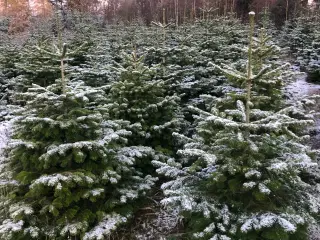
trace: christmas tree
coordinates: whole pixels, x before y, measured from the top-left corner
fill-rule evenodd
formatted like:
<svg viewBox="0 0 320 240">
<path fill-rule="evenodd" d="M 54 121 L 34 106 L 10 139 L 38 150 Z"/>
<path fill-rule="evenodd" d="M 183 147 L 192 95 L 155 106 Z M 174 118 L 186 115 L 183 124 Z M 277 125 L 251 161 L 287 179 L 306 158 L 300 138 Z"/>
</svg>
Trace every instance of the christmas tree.
<svg viewBox="0 0 320 240">
<path fill-rule="evenodd" d="M 252 43 L 250 46 L 252 54 L 251 64 L 252 66 L 252 73 L 255 77 L 250 85 L 252 85 L 251 96 L 255 104 L 255 107 L 265 110 L 271 109 L 278 110 L 283 106 L 283 95 L 281 91 L 282 87 L 292 74 L 289 68 L 289 64 L 279 59 L 281 52 L 279 47 L 273 42 L 272 37 L 267 34 L 267 30 L 263 27 L 259 29 L 257 37 L 252 36 Z M 218 69 L 228 77 L 232 87 L 238 88 L 238 94 L 230 93 L 231 101 L 238 99 L 243 100 L 247 95 L 241 91 L 246 83 L 247 66 L 247 62 L 240 61 L 230 64 L 223 64 L 219 65 L 214 63 L 209 63 Z M 248 52 L 249 51 L 248 47 L 243 47 L 244 51 Z M 254 24 L 252 27 L 251 32 L 254 32 Z"/>
<path fill-rule="evenodd" d="M 61 80 L 46 87 L 32 85 L 26 93 L 21 93 L 20 97 L 25 99 L 26 105 L 15 123 L 13 136 L 8 148 L 7 166 L 2 170 L 1 176 L 8 176 L 3 183 L 14 182 L 16 186 L 2 197 L 6 200 L 1 202 L 1 216 L 0 235 L 1 239 L 82 239 L 90 240 L 107 238 L 120 224 L 127 222 L 134 211 L 139 205 L 136 201 L 152 187 L 156 179 L 142 174 L 134 168 L 136 161 L 143 161 L 152 158 L 153 152 L 151 148 L 145 147 L 136 147 L 127 144 L 127 139 L 132 133 L 126 130 L 128 124 L 120 120 L 110 120 L 103 117 L 98 104 L 99 99 L 104 98 L 104 92 L 89 87 L 80 82 L 69 82 L 64 76 L 64 62 L 62 56 L 61 67 Z M 58 51 L 63 56 L 68 53 L 66 45 Z"/>
<path fill-rule="evenodd" d="M 301 71 L 306 71 L 308 74 L 308 80 L 315 82 L 319 82 L 320 72 L 320 42 L 320 28 L 319 30 L 314 32 L 313 37 L 314 38 L 312 42 L 308 47 L 308 45 L 298 51 L 297 56 L 298 54 L 297 62 L 299 63 Z"/>
<path fill-rule="evenodd" d="M 157 172 L 173 179 L 161 185 L 166 197 L 161 201 L 166 206 L 179 211 L 192 232 L 184 234 L 186 238 L 201 239 L 307 239 L 307 227 L 319 213 L 320 205 L 317 200 L 317 196 L 310 185 L 302 180 L 299 175 L 307 169 L 318 166 L 315 162 L 315 152 L 303 143 L 308 136 L 296 135 L 291 129 L 302 128 L 314 122 L 310 120 L 298 120 L 289 116 L 290 110 L 286 108 L 278 111 L 272 110 L 262 110 L 256 107 L 252 94 L 252 85 L 256 79 L 272 76 L 273 71 L 263 68 L 258 73 L 254 75 L 253 29 L 254 13 L 250 12 L 251 27 L 248 53 L 247 70 L 245 74 L 238 74 L 235 70 L 219 68 L 235 78 L 245 78 L 245 98 L 236 100 L 227 107 L 221 108 L 221 103 L 225 100 L 214 97 L 205 96 L 208 101 L 208 111 L 204 111 L 194 107 L 189 107 L 195 114 L 195 118 L 197 123 L 196 134 L 191 138 L 178 134 L 174 134 L 180 142 L 184 143 L 184 147 L 178 151 L 179 159 L 170 159 L 165 163 L 157 161 L 152 162 L 158 167 Z"/>
<path fill-rule="evenodd" d="M 131 142 L 139 145 L 152 147 L 163 152 L 170 153 L 173 149 L 172 132 L 180 130 L 183 123 L 181 114 L 179 108 L 179 103 L 180 99 L 176 94 L 171 96 L 167 95 L 168 89 L 163 80 L 155 80 L 154 77 L 159 68 L 155 67 L 149 68 L 142 63 L 143 57 L 138 58 L 136 54 L 134 53 L 130 55 L 124 55 L 125 62 L 117 68 L 120 73 L 120 79 L 111 86 L 109 97 L 111 101 L 109 106 L 110 112 L 110 116 L 115 119 L 123 119 L 135 125 L 135 129 L 131 138 Z"/>
<path fill-rule="evenodd" d="M 52 44 L 53 39 L 44 37 L 37 40 L 37 43 L 33 43 L 33 41 L 30 41 L 30 45 L 26 46 L 23 48 L 21 60 L 16 64 L 17 68 L 21 71 L 22 78 L 21 82 L 27 87 L 33 83 L 42 86 L 47 86 L 55 82 L 55 80 L 59 78 L 61 74 L 60 67 L 61 69 L 61 60 L 63 57 L 65 71 L 72 70 L 72 64 L 76 65 L 81 63 L 81 61 L 85 61 L 82 58 L 88 48 L 89 43 L 85 42 L 81 45 L 75 45 L 72 41 L 69 45 L 70 51 L 63 56 L 60 50 L 62 48 L 61 44 Z"/>
</svg>

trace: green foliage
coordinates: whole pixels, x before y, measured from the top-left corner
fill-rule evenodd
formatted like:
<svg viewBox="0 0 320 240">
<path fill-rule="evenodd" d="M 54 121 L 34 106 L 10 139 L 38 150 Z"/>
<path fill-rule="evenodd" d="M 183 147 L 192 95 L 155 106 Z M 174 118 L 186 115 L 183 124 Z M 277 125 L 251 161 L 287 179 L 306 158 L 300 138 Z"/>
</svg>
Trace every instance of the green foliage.
<svg viewBox="0 0 320 240">
<path fill-rule="evenodd" d="M 320 30 L 319 25 L 319 19 L 318 12 L 310 16 L 301 17 L 297 19 L 287 23 L 283 31 L 283 36 L 280 41 L 283 46 L 290 47 L 290 50 L 296 60 L 296 64 L 300 66 L 300 70 L 308 73 L 308 80 L 317 82 L 320 76 L 319 71 L 320 67 L 319 60 L 320 53 L 319 52 L 319 34 Z"/>
<path fill-rule="evenodd" d="M 21 55 L 21 60 L 15 64 L 22 73 L 26 86 L 33 84 L 37 84 L 44 87 L 50 85 L 55 82 L 56 79 L 60 78 L 61 74 L 60 63 L 61 57 L 59 53 L 63 46 L 56 45 L 51 43 L 52 39 L 41 38 L 37 43 L 30 42 L 30 45 L 25 47 Z M 81 64 L 84 60 L 84 55 L 89 46 L 89 42 L 84 42 L 80 46 L 75 42 L 71 42 L 69 48 L 68 54 L 65 56 L 67 65 L 67 71 L 72 69 L 72 65 L 77 65 Z"/>
<path fill-rule="evenodd" d="M 177 219 L 164 218 L 156 212 L 151 215 L 159 217 L 159 235 L 172 239 L 289 239 L 307 239 L 307 228 L 319 211 L 316 192 L 307 182 L 317 154 L 306 146 L 306 127 L 313 123 L 308 106 L 301 103 L 285 108 L 282 89 L 290 74 L 277 45 L 269 35 L 276 32 L 266 29 L 267 19 L 253 40 L 251 69 L 247 60 L 248 43 L 246 26 L 232 17 L 198 20 L 195 24 L 172 28 L 169 23 L 162 32 L 158 28 L 135 25 L 110 25 L 104 30 L 90 24 L 86 15 L 68 15 L 76 20 L 71 32 L 64 32 L 70 50 L 65 56 L 61 42 L 56 45 L 50 43 L 57 41 L 49 33 L 50 29 L 30 29 L 31 37 L 22 47 L 10 47 L 0 42 L 0 122 L 13 112 L 7 105 L 13 103 L 25 105 L 25 109 L 17 113 L 12 139 L 6 152 L 1 156 L 0 175 L 0 239 L 76 239 L 91 240 L 115 238 L 120 225 L 137 223 L 128 221 L 141 206 L 150 213 L 143 200 L 156 181 L 153 176 L 160 175 L 165 196 L 162 202 Z M 317 27 L 310 19 L 305 23 L 301 20 L 287 23 L 281 44 L 290 42 L 292 51 L 297 55 L 304 55 L 300 62 L 302 67 L 315 70 L 318 44 Z M 139 237 L 134 226 L 125 225 L 124 229 L 131 232 L 124 236 Z M 184 220 L 184 227 L 178 229 L 180 215 Z M 61 62 L 65 69 L 65 78 L 61 78 Z M 63 95 L 63 83 L 67 83 L 67 91 Z M 146 226 L 138 221 L 138 230 Z M 248 79 L 252 84 L 248 95 Z M 139 219 L 145 219 L 138 210 Z M 304 103 L 317 103 L 313 99 Z"/>
<path fill-rule="evenodd" d="M 143 177 L 134 167 L 136 159 L 150 158 L 153 153 L 151 149 L 124 147 L 126 142 L 125 138 L 131 133 L 123 130 L 121 123 L 110 122 L 108 127 L 104 129 L 102 115 L 97 111 L 88 109 L 89 99 L 94 99 L 104 93 L 85 87 L 80 87 L 78 82 L 75 87 L 69 86 L 67 95 L 59 95 L 61 88 L 57 85 L 52 85 L 46 88 L 35 85 L 22 95 L 27 101 L 27 106 L 21 117 L 16 123 L 16 130 L 11 143 L 9 155 L 12 174 L 12 179 L 19 183 L 18 187 L 14 189 L 12 197 L 8 203 L 8 217 L 4 217 L 3 228 L 9 222 L 20 225 L 19 230 L 8 229 L 0 234 L 7 239 L 44 239 L 48 237 L 59 239 L 64 239 L 68 236 L 86 237 L 94 240 L 96 236 L 94 228 L 102 221 L 111 221 L 122 222 L 121 218 L 126 219 L 131 215 L 135 208 L 130 202 L 145 194 L 150 188 L 155 180 L 149 176 Z M 121 214 L 119 220 L 113 220 L 108 214 Z M 112 229 L 101 230 L 100 234 L 108 236 Z"/>
<path fill-rule="evenodd" d="M 189 109 L 195 113 L 196 124 L 196 133 L 190 138 L 176 133 L 175 136 L 185 145 L 178 151 L 179 159 L 169 159 L 166 163 L 158 161 L 152 162 L 158 167 L 157 172 L 172 179 L 162 185 L 166 198 L 161 202 L 172 209 L 177 209 L 186 219 L 192 231 L 189 238 L 197 239 L 307 239 L 306 232 L 307 225 L 319 212 L 319 204 L 316 204 L 317 195 L 313 191 L 312 186 L 302 180 L 299 174 L 316 166 L 314 155 L 314 151 L 302 144 L 307 137 L 293 132 L 292 129 L 305 128 L 314 122 L 310 120 L 298 120 L 291 116 L 291 112 L 302 111 L 293 107 L 281 109 L 281 92 L 280 86 L 271 79 L 284 73 L 283 66 L 271 70 L 272 65 L 266 63 L 266 58 L 273 48 L 266 45 L 267 38 L 263 36 L 257 42 L 259 47 L 255 48 L 251 36 L 248 54 L 248 60 L 244 73 L 225 64 L 221 67 L 215 64 L 211 64 L 224 73 L 234 82 L 238 82 L 239 94 L 228 95 L 224 98 L 206 95 L 202 96 L 207 104 L 206 111 L 190 106 Z M 266 96 L 266 87 L 278 89 L 274 95 Z M 278 99 L 280 103 L 275 105 L 274 99 Z M 263 98 L 263 104 L 256 99 Z M 252 19 L 254 13 L 250 13 Z"/>
<path fill-rule="evenodd" d="M 156 73 L 156 68 L 149 68 L 142 63 L 143 57 L 138 58 L 134 52 L 132 55 L 125 55 L 125 61 L 122 66 L 119 66 L 118 71 L 120 71 L 120 79 L 112 85 L 109 93 L 110 101 L 110 116 L 114 119 L 122 119 L 136 125 L 136 130 L 130 139 L 133 143 L 146 146 L 150 146 L 157 149 L 166 152 L 171 152 L 173 149 L 172 132 L 180 130 L 183 123 L 181 115 L 179 111 L 179 103 L 180 99 L 176 94 L 172 96 L 167 95 L 168 90 L 164 81 L 153 79 Z"/>
</svg>

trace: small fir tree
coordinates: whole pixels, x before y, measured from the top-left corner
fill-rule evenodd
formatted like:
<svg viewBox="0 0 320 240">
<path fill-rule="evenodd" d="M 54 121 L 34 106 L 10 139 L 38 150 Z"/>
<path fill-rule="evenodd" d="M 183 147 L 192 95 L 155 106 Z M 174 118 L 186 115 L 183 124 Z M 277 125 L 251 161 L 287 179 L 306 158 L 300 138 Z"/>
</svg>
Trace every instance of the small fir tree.
<svg viewBox="0 0 320 240">
<path fill-rule="evenodd" d="M 309 81 L 318 82 L 320 81 L 320 33 L 320 29 L 319 27 L 319 31 L 315 31 L 313 35 L 313 39 L 312 43 L 308 46 L 304 46 L 304 48 L 298 51 L 297 56 L 298 54 L 297 61 L 299 64 L 301 70 L 307 72 Z"/>
<path fill-rule="evenodd" d="M 167 96 L 167 87 L 164 81 L 160 80 L 154 80 L 157 68 L 149 68 L 142 63 L 143 57 L 140 58 L 134 53 L 130 55 L 124 55 L 125 59 L 123 66 L 119 65 L 118 70 L 120 73 L 120 79 L 111 86 L 110 93 L 110 116 L 115 119 L 122 119 L 130 122 L 131 124 L 135 124 L 135 128 L 134 133 L 131 138 L 130 142 L 144 146 L 149 146 L 164 152 L 171 153 L 173 149 L 172 132 L 180 130 L 183 123 L 181 114 L 179 108 L 179 103 L 180 99 L 177 95 Z"/>
<path fill-rule="evenodd" d="M 70 50 L 63 56 L 63 49 L 62 44 L 51 44 L 52 39 L 43 37 L 37 41 L 37 43 L 30 42 L 30 45 L 24 47 L 20 61 L 16 63 L 17 68 L 21 71 L 22 79 L 20 80 L 26 88 L 32 84 L 36 84 L 42 86 L 48 86 L 54 83 L 56 79 L 61 78 L 61 61 L 63 61 L 64 73 L 72 70 L 72 65 L 77 65 L 84 61 L 83 56 L 88 48 L 90 43 L 86 42 L 82 43 L 82 45 L 76 45 L 72 42 L 68 45 Z"/>
<path fill-rule="evenodd" d="M 265 110 L 271 109 L 278 110 L 283 106 L 283 95 L 281 91 L 282 87 L 285 83 L 285 79 L 288 79 L 292 74 L 289 70 L 289 64 L 279 60 L 280 49 L 272 40 L 271 36 L 268 36 L 265 28 L 261 28 L 257 38 L 252 35 L 252 41 L 248 47 L 242 48 L 246 51 L 252 51 L 251 68 L 251 72 L 250 74 L 255 76 L 250 85 L 252 89 L 250 94 L 256 107 Z M 243 91 L 241 94 L 241 89 L 246 84 L 248 72 L 247 69 L 247 61 L 243 65 L 240 61 L 240 64 L 231 64 L 232 65 L 222 64 L 222 67 L 213 63 L 209 63 L 218 69 L 228 77 L 233 87 L 239 88 L 238 94 L 229 94 L 232 96 L 231 100 L 238 99 L 244 100 L 247 96 Z M 254 25 L 251 24 L 252 28 L 250 32 L 254 33 Z M 235 68 L 231 66 L 235 65 Z"/>
<path fill-rule="evenodd" d="M 146 147 L 135 147 L 127 144 L 127 138 L 131 133 L 125 130 L 127 123 L 117 120 L 104 119 L 97 104 L 104 96 L 102 92 L 86 86 L 80 82 L 63 84 L 60 82 L 46 87 L 34 85 L 26 92 L 19 95 L 26 99 L 26 106 L 15 124 L 12 140 L 9 144 L 8 153 L 9 166 L 2 170 L 1 176 L 11 177 L 6 181 L 16 181 L 17 185 L 8 195 L 5 202 L 1 201 L 1 212 L 6 212 L 1 216 L 0 239 L 77 239 L 94 240 L 107 238 L 120 224 L 125 223 L 139 204 L 135 202 L 152 187 L 156 179 L 142 174 L 135 167 L 135 161 L 153 158 L 153 149 Z M 65 53 L 67 49 L 65 48 L 59 52 Z M 62 60 L 61 72 L 64 69 Z"/>
</svg>

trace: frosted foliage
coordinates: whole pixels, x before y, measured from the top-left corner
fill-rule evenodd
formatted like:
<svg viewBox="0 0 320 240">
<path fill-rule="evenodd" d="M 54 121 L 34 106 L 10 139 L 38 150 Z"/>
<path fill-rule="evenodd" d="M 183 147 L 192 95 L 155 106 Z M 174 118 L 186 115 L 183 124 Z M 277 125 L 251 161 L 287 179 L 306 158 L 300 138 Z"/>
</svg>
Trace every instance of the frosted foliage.
<svg viewBox="0 0 320 240">
<path fill-rule="evenodd" d="M 145 192 L 151 189 L 151 188 L 155 183 L 158 179 L 158 178 L 148 175 L 144 178 L 141 178 L 137 176 L 132 179 L 133 180 L 130 186 L 130 188 L 127 188 L 125 187 L 121 189 L 121 188 L 117 191 L 121 194 L 120 201 L 122 203 L 127 203 L 128 200 L 130 200 L 136 199 L 140 196 L 145 194 Z"/>
<path fill-rule="evenodd" d="M 311 159 L 306 153 L 300 153 L 296 154 L 292 153 L 284 154 L 284 157 L 286 161 L 280 160 L 276 162 L 272 163 L 268 169 L 274 172 L 281 172 L 295 168 L 296 169 L 297 167 L 301 169 L 308 169 L 313 168 L 318 166 L 318 164 Z"/>
<path fill-rule="evenodd" d="M 77 222 L 79 223 L 74 223 L 68 224 L 65 226 L 63 228 L 60 233 L 63 236 L 71 235 L 72 236 L 76 236 L 81 232 L 88 228 L 88 223 L 86 222 Z"/>
<path fill-rule="evenodd" d="M 132 147 L 125 147 L 119 150 L 117 154 L 117 157 L 120 162 L 127 165 L 131 165 L 135 163 L 135 159 L 145 157 L 150 156 L 153 158 L 155 154 L 152 148 L 148 147 L 140 146 L 134 146 Z"/>
<path fill-rule="evenodd" d="M 185 157 L 198 157 L 203 159 L 208 165 L 210 164 L 214 164 L 216 160 L 216 159 L 215 155 L 207 153 L 205 151 L 197 149 L 187 149 L 183 150 L 179 150 L 177 153 L 182 156 Z"/>
<path fill-rule="evenodd" d="M 40 230 L 38 227 L 29 227 L 24 230 L 24 235 L 28 235 L 27 236 L 29 235 L 32 239 L 38 239 Z"/>
<path fill-rule="evenodd" d="M 206 233 L 212 233 L 215 229 L 216 228 L 215 223 L 210 224 L 208 227 L 206 227 L 203 232 L 204 233 L 208 234 Z M 197 236 L 197 234 L 194 235 Z M 203 237 L 202 235 L 201 237 Z"/>
<path fill-rule="evenodd" d="M 307 194 L 308 202 L 310 207 L 310 211 L 314 213 L 319 214 L 320 210 L 319 191 L 320 193 L 319 189 L 317 193 L 318 194 L 313 195 L 309 194 Z"/>
<path fill-rule="evenodd" d="M 224 225 L 229 225 L 230 223 L 230 214 L 229 210 L 227 206 L 224 206 L 220 212 L 220 215 Z"/>
<path fill-rule="evenodd" d="M 267 188 L 264 184 L 260 183 L 259 182 L 258 188 L 259 186 L 259 190 L 262 194 L 263 193 L 267 195 L 271 193 L 271 190 Z"/>
<path fill-rule="evenodd" d="M 1 239 L 5 239 L 3 240 L 9 239 L 7 240 L 12 239 L 12 235 L 16 232 L 20 232 L 22 230 L 24 222 L 21 220 L 16 222 L 10 219 L 6 219 L 8 220 L 4 220 L 2 224 L 0 226 L 0 233 Z"/>
<path fill-rule="evenodd" d="M 15 139 L 11 140 L 8 144 L 8 147 L 11 148 L 15 148 L 21 146 L 22 146 L 28 149 L 34 149 L 35 145 L 35 143 L 31 142 L 21 141 L 23 140 L 16 140 Z"/>
<path fill-rule="evenodd" d="M 51 187 L 55 187 L 59 184 L 66 183 L 66 184 L 74 182 L 75 183 L 81 184 L 83 183 L 92 184 L 96 181 L 94 179 L 88 176 L 87 176 L 83 173 L 74 173 L 68 172 L 64 174 L 62 174 L 44 175 L 35 180 L 30 186 L 30 189 L 34 188 L 39 185 L 43 185 Z"/>
<path fill-rule="evenodd" d="M 219 234 L 215 234 L 214 236 L 209 239 L 210 240 L 231 240 L 231 238 L 227 237 L 229 236 Z"/>
<path fill-rule="evenodd" d="M 165 206 L 174 206 L 178 204 L 178 206 L 182 209 L 180 210 L 192 211 L 190 210 L 195 210 L 197 204 L 195 200 L 197 199 L 190 194 L 191 195 L 186 194 L 183 190 L 185 190 L 183 188 L 176 191 L 166 190 L 164 191 L 165 195 L 169 195 L 170 196 L 165 198 L 160 202 Z"/>
<path fill-rule="evenodd" d="M 246 174 L 245 172 L 245 177 L 249 179 L 254 177 L 259 178 L 261 177 L 261 172 L 260 172 L 256 170 L 252 170 L 248 171 Z"/>
<path fill-rule="evenodd" d="M 172 165 L 164 163 L 157 161 L 153 161 L 152 163 L 156 166 L 160 167 L 156 170 L 158 174 L 162 174 L 168 177 L 175 177 L 180 175 L 184 175 L 186 173 L 178 168 L 180 167 L 174 166 L 170 166 Z"/>
<path fill-rule="evenodd" d="M 15 219 L 20 216 L 23 215 L 30 215 L 34 212 L 31 206 L 27 205 L 24 205 L 20 203 L 19 204 L 15 204 L 11 206 L 10 206 L 9 210 L 10 216 L 11 218 Z"/>
<path fill-rule="evenodd" d="M 279 226 L 285 231 L 287 232 L 291 232 L 291 233 L 296 231 L 297 227 L 298 226 L 295 225 L 304 223 L 304 220 L 300 217 L 302 216 L 289 215 L 287 214 L 277 215 L 273 213 L 264 213 L 266 214 L 259 215 L 255 215 L 250 218 L 245 220 L 241 227 L 241 231 L 243 232 L 247 232 L 255 230 L 260 230 L 264 228 L 270 228 L 277 224 Z"/>
<path fill-rule="evenodd" d="M 247 182 L 243 184 L 243 187 L 247 189 L 251 189 L 255 187 L 257 184 L 256 182 Z"/>
<path fill-rule="evenodd" d="M 83 239 L 86 240 L 103 240 L 110 236 L 111 232 L 117 228 L 117 226 L 123 223 L 127 222 L 127 218 L 118 214 L 114 213 L 113 214 L 105 216 L 104 220 L 103 220 L 93 229 L 87 233 L 85 235 Z"/>
<path fill-rule="evenodd" d="M 4 148 L 6 147 L 9 139 L 9 135 L 12 124 L 11 122 L 0 122 L 0 155 L 1 157 L 1 153 L 3 149 Z"/>
<path fill-rule="evenodd" d="M 17 185 L 17 182 L 11 179 L 11 172 L 8 172 L 8 163 L 9 163 L 4 155 L 4 151 L 7 146 L 9 145 L 11 132 L 13 127 L 13 120 L 9 121 L 3 122 L 0 122 L 0 186 L 11 185 Z"/>
<path fill-rule="evenodd" d="M 94 189 L 89 191 L 85 194 L 84 195 L 83 197 L 87 198 L 91 196 L 93 197 L 97 197 L 103 194 L 105 191 L 103 188 L 97 188 L 99 189 Z"/>
<path fill-rule="evenodd" d="M 230 235 L 236 235 L 239 228 L 244 232 L 257 231 L 275 226 L 283 228 L 288 234 L 297 231 L 297 225 L 304 224 L 305 219 L 310 218 L 309 212 L 295 205 L 291 206 L 298 215 L 283 214 L 279 215 L 272 212 L 260 212 L 253 216 L 246 216 L 239 220 L 239 214 L 235 213 L 231 204 L 226 206 L 218 200 L 220 196 L 209 195 L 201 186 L 208 182 L 214 183 L 226 176 L 226 172 L 231 175 L 242 174 L 247 179 L 243 184 L 242 191 L 259 192 L 271 198 L 275 197 L 271 194 L 272 179 L 266 174 L 266 170 L 277 176 L 284 178 L 290 173 L 297 173 L 288 179 L 298 186 L 307 190 L 298 197 L 316 213 L 319 206 L 314 198 L 307 193 L 310 186 L 302 181 L 297 174 L 303 170 L 318 166 L 312 158 L 313 152 L 309 147 L 301 144 L 302 137 L 290 134 L 286 135 L 290 128 L 302 128 L 314 122 L 309 120 L 298 120 L 291 117 L 290 113 L 293 109 L 284 109 L 276 113 L 272 112 L 253 111 L 257 119 L 249 123 L 244 122 L 244 104 L 238 100 L 237 105 L 238 109 L 221 113 L 216 109 L 206 112 L 195 107 L 188 107 L 192 112 L 199 114 L 194 116 L 197 121 L 197 132 L 191 139 L 178 134 L 174 134 L 185 146 L 177 152 L 178 158 L 168 162 L 153 161 L 158 173 L 171 178 L 160 187 L 164 190 L 165 198 L 160 202 L 168 208 L 176 209 L 180 214 L 187 213 L 191 214 L 196 213 L 202 214 L 204 218 L 209 219 L 213 222 L 200 232 L 194 234 L 195 238 L 229 239 Z M 232 152 L 229 148 L 234 147 L 233 142 L 229 147 L 228 143 L 229 139 L 240 143 L 247 142 L 250 148 L 249 155 L 253 152 L 264 153 L 266 145 L 270 146 L 270 151 L 275 150 L 275 154 L 269 159 L 253 159 L 243 170 L 232 157 L 225 155 Z M 239 153 L 239 160 L 243 161 Z M 260 130 L 263 134 L 257 134 Z M 275 140 L 272 136 L 278 136 Z M 275 144 L 280 150 L 276 149 Z"/>
<path fill-rule="evenodd" d="M 309 233 L 310 231 L 310 240 L 318 240 L 320 235 L 320 225 L 318 224 L 310 226 Z"/>
<path fill-rule="evenodd" d="M 122 203 L 126 203 L 127 201 L 127 199 L 134 199 L 138 198 L 139 194 L 137 191 L 126 189 L 125 189 L 121 191 L 121 194 L 123 194 L 120 198 L 120 202 Z"/>
<path fill-rule="evenodd" d="M 104 172 L 102 176 L 102 179 L 105 180 L 109 180 L 111 184 L 115 184 L 118 183 L 118 182 L 121 178 L 121 174 L 120 176 L 117 172 L 110 170 L 108 170 Z"/>
<path fill-rule="evenodd" d="M 102 140 L 100 141 L 91 141 L 93 142 L 86 141 L 78 142 L 74 143 L 62 144 L 58 146 L 51 146 L 47 149 L 50 149 L 38 159 L 46 162 L 50 161 L 50 157 L 51 157 L 56 154 L 62 155 L 66 155 L 66 152 L 69 150 L 76 149 L 80 149 L 84 148 L 89 150 L 98 149 L 105 146 L 106 142 Z"/>
<path fill-rule="evenodd" d="M 13 122 L 12 121 L 8 121 L 6 122 L 0 122 L 0 165 L 1 165 L 2 161 L 3 163 L 3 152 L 4 150 L 7 146 L 10 139 L 10 134 L 12 127 Z M 0 166 L 0 170 L 2 167 Z"/>
</svg>

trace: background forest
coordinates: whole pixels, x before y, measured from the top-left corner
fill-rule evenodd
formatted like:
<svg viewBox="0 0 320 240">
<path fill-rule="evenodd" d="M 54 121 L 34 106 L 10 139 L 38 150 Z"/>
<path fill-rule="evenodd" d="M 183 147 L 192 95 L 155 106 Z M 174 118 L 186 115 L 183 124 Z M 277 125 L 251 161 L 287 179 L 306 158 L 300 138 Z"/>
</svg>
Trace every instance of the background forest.
<svg viewBox="0 0 320 240">
<path fill-rule="evenodd" d="M 320 240 L 320 177 L 319 160 L 320 120 L 319 116 L 320 90 L 320 16 L 319 1 L 278 0 L 263 1 L 255 0 L 127 0 L 92 1 L 63 0 L 2 0 L 0 7 L 0 144 L 0 239 L 7 240 L 51 239 L 94 240 L 112 239 L 187 240 Z"/>
</svg>

